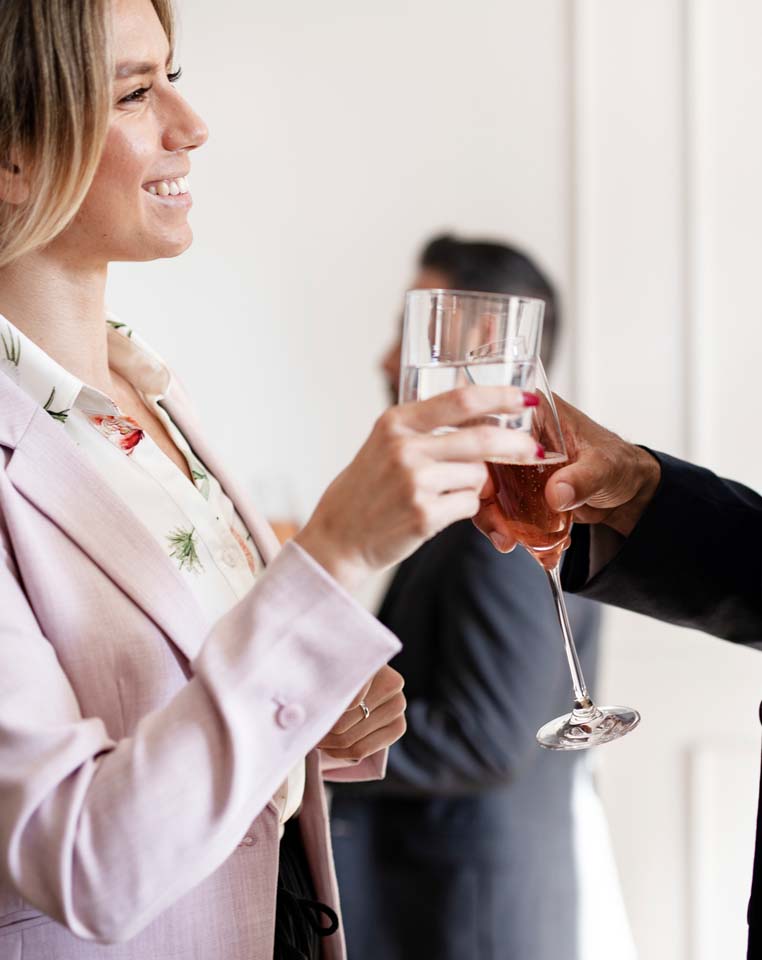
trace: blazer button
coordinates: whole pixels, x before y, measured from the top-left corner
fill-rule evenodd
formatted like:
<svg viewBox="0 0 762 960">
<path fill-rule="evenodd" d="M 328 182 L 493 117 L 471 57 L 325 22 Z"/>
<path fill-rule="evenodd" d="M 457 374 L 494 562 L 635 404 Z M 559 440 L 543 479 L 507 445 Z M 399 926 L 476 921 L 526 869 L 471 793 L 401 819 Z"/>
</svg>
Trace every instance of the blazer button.
<svg viewBox="0 0 762 960">
<path fill-rule="evenodd" d="M 306 714 L 304 709 L 300 704 L 294 703 L 281 706 L 276 713 L 276 721 L 280 727 L 287 729 L 299 726 L 304 722 Z"/>
</svg>

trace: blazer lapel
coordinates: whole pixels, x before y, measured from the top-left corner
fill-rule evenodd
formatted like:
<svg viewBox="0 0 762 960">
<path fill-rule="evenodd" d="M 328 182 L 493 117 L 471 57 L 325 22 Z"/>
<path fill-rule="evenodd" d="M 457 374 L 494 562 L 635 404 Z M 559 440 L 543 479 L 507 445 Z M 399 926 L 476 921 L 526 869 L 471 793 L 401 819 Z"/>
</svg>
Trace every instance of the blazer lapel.
<svg viewBox="0 0 762 960">
<path fill-rule="evenodd" d="M 57 424 L 40 407 L 35 407 L 24 433 L 19 437 L 5 474 L 16 489 L 61 529 L 154 621 L 190 661 L 198 653 L 206 632 L 203 614 L 192 592 L 150 533 L 86 460 Z"/>
<path fill-rule="evenodd" d="M 220 485 L 232 502 L 254 540 L 263 562 L 267 565 L 274 559 L 281 547 L 277 537 L 267 521 L 256 510 L 245 493 L 224 467 L 222 461 L 204 438 L 203 433 L 191 411 L 190 405 L 182 395 L 182 390 L 173 377 L 170 388 L 163 402 L 164 407 L 182 432 L 195 454 L 218 481 Z"/>
</svg>

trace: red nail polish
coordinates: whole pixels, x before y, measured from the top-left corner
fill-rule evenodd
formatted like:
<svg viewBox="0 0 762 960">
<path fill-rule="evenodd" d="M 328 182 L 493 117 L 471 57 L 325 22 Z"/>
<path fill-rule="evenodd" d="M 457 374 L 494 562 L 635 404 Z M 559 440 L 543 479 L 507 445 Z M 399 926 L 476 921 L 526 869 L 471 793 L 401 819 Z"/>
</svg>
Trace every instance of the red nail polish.
<svg viewBox="0 0 762 960">
<path fill-rule="evenodd" d="M 538 406 L 539 402 L 539 398 L 534 394 L 529 392 L 523 391 L 523 402 L 525 407 L 533 407 Z"/>
<path fill-rule="evenodd" d="M 539 459 L 545 459 L 545 450 L 542 444 L 537 443 L 536 448 L 536 457 Z"/>
</svg>

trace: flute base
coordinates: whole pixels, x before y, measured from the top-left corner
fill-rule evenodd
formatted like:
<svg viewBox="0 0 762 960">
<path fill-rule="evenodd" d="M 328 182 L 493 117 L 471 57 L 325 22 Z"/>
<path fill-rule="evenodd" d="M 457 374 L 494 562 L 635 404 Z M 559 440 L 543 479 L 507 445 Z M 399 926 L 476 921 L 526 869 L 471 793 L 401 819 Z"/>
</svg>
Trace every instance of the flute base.
<svg viewBox="0 0 762 960">
<path fill-rule="evenodd" d="M 635 729 L 640 721 L 640 714 L 635 710 L 627 707 L 615 706 L 596 707 L 592 704 L 588 707 L 574 710 L 569 714 L 551 721 L 541 727 L 536 736 L 538 743 L 544 748 L 556 750 L 582 750 L 618 739 Z"/>
</svg>

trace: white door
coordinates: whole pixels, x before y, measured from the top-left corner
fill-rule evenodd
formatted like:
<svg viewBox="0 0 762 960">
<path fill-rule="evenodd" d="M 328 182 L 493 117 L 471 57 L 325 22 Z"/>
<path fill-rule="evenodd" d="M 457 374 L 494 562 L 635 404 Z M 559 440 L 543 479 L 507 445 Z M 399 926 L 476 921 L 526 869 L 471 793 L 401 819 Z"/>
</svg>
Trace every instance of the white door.
<svg viewBox="0 0 762 960">
<path fill-rule="evenodd" d="M 753 0 L 576 0 L 574 8 L 575 260 L 575 397 L 586 410 L 629 439 L 699 462 L 762 491 L 762 451 L 756 447 L 762 408 L 759 386 L 762 351 L 762 177 L 762 67 L 757 45 L 762 34 L 762 6 Z M 616 610 L 605 621 L 605 659 L 596 694 L 600 700 L 637 706 L 643 714 L 642 728 L 625 741 L 599 751 L 600 781 L 641 960 L 703 960 L 745 957 L 745 911 L 751 872 L 760 753 L 759 702 L 762 697 L 762 654 Z M 706 544 L 732 558 L 731 545 Z"/>
</svg>

